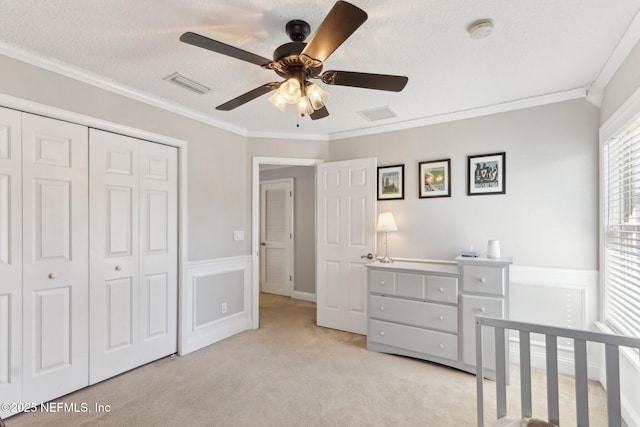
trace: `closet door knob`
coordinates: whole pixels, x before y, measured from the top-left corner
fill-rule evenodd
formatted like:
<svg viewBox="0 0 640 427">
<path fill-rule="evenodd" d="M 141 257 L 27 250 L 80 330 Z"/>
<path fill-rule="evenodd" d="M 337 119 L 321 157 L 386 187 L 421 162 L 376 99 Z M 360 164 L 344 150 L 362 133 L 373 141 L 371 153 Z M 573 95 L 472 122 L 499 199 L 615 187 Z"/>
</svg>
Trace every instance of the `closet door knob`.
<svg viewBox="0 0 640 427">
<path fill-rule="evenodd" d="M 57 274 L 55 273 L 49 273 L 48 276 L 49 279 L 53 279 L 57 277 Z"/>
<path fill-rule="evenodd" d="M 115 268 L 116 271 L 118 271 L 122 270 L 122 266 L 118 265 L 116 265 Z"/>
</svg>

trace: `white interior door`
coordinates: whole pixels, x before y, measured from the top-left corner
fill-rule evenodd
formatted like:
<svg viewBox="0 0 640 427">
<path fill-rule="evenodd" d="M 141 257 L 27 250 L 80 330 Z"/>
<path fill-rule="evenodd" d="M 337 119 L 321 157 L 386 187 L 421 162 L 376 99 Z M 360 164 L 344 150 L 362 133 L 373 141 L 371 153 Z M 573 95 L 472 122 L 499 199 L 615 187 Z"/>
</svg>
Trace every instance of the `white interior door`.
<svg viewBox="0 0 640 427">
<path fill-rule="evenodd" d="M 22 239 L 22 171 L 21 148 L 21 113 L 14 110 L 0 108 L 0 278 L 0 402 L 22 402 Z M 10 415 L 0 409 L 0 417 Z"/>
<path fill-rule="evenodd" d="M 367 325 L 367 277 L 365 264 L 369 261 L 366 255 L 375 253 L 376 236 L 375 229 L 376 199 L 376 168 L 377 162 L 375 158 L 369 158 L 320 164 L 317 168 L 317 288 L 317 325 L 366 335 Z"/>
<path fill-rule="evenodd" d="M 291 297 L 293 290 L 292 245 L 293 239 L 292 214 L 293 182 L 292 178 L 284 180 L 266 181 L 260 184 L 261 191 L 260 232 L 261 245 L 260 258 L 260 268 L 261 288 L 263 292 Z"/>
<path fill-rule="evenodd" d="M 136 365 L 138 348 L 134 345 L 139 341 L 137 309 L 139 302 L 139 147 L 136 140 L 111 133 L 91 129 L 90 166 L 91 279 L 90 290 L 90 384 L 94 383 L 127 370 Z"/>
<path fill-rule="evenodd" d="M 90 382 L 94 383 L 175 352 L 177 348 L 177 149 L 112 133 L 91 129 L 90 167 L 91 203 L 91 290 L 90 295 L 91 347 Z"/>
<path fill-rule="evenodd" d="M 28 114 L 22 114 L 23 160 L 23 349 L 23 402 L 43 402 L 88 385 L 88 267 L 88 131 L 86 127 Z"/>
<path fill-rule="evenodd" d="M 140 249 L 140 354 L 139 365 L 177 352 L 177 319 L 178 303 L 177 299 L 178 283 L 177 277 L 178 261 L 178 239 L 177 227 L 178 223 L 177 194 L 178 175 L 177 160 L 177 148 L 148 142 L 144 142 L 140 149 L 140 168 L 141 196 L 140 219 L 141 236 Z"/>
</svg>

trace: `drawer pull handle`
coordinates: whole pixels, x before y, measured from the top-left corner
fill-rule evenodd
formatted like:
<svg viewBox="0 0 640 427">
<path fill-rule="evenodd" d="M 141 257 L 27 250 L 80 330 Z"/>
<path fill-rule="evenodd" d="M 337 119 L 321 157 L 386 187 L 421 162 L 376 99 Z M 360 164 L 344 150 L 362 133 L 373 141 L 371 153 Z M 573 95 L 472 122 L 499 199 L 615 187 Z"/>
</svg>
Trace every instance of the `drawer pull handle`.
<svg viewBox="0 0 640 427">
<path fill-rule="evenodd" d="M 380 281 L 380 285 L 383 286 L 385 285 L 385 282 L 384 281 Z"/>
<path fill-rule="evenodd" d="M 380 306 L 380 311 L 384 311 L 385 310 L 384 306 Z"/>
<path fill-rule="evenodd" d="M 439 318 L 440 321 L 443 321 L 444 320 L 444 316 L 442 315 L 440 315 Z"/>
<path fill-rule="evenodd" d="M 118 271 L 122 270 L 122 266 L 118 265 L 116 267 L 115 265 L 115 270 Z"/>
<path fill-rule="evenodd" d="M 438 346 L 440 349 L 444 349 L 444 344 L 440 343 L 442 344 L 438 344 L 440 345 Z"/>
<path fill-rule="evenodd" d="M 486 311 L 486 308 L 484 307 L 482 307 L 478 310 L 483 313 L 487 312 Z"/>
<path fill-rule="evenodd" d="M 380 336 L 384 336 L 385 334 L 385 332 L 384 331 L 380 331 Z"/>
<path fill-rule="evenodd" d="M 487 279 L 486 281 L 486 278 L 482 277 L 484 278 L 480 278 L 480 282 L 482 283 L 486 283 Z"/>
<path fill-rule="evenodd" d="M 57 274 L 55 273 L 49 273 L 48 276 L 49 279 L 55 279 L 57 276 Z"/>
<path fill-rule="evenodd" d="M 445 292 L 444 291 L 444 288 L 442 287 L 441 287 L 437 290 L 441 293 Z"/>
</svg>

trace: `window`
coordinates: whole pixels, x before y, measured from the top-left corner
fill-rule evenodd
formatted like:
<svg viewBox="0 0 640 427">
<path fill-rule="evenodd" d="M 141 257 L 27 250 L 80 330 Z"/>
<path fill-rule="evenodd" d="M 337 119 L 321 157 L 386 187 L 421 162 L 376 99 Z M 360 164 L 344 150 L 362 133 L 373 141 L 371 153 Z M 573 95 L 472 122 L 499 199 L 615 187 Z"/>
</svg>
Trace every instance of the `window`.
<svg viewBox="0 0 640 427">
<path fill-rule="evenodd" d="M 604 320 L 615 332 L 640 337 L 640 118 L 636 118 L 603 144 L 603 213 L 604 309 Z"/>
</svg>

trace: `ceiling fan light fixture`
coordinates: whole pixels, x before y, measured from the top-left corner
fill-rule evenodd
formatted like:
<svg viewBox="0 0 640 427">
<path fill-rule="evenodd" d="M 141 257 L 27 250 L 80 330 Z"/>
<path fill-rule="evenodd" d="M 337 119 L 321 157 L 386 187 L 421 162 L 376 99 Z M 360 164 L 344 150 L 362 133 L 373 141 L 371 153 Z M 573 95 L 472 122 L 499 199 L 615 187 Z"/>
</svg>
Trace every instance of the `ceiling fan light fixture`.
<svg viewBox="0 0 640 427">
<path fill-rule="evenodd" d="M 297 110 L 299 115 L 309 115 L 313 113 L 314 109 L 311 103 L 311 102 L 307 96 L 302 96 L 299 100 L 297 104 Z"/>
<path fill-rule="evenodd" d="M 321 87 L 313 83 L 308 83 L 306 86 L 306 94 L 309 99 L 314 110 L 318 110 L 323 107 L 324 107 L 329 97 L 329 93 L 321 88 Z"/>
<path fill-rule="evenodd" d="M 301 88 L 300 83 L 298 79 L 292 77 L 287 80 L 279 87 L 278 91 L 281 95 L 286 103 L 291 104 L 296 104 L 301 96 Z"/>
<path fill-rule="evenodd" d="M 269 101 L 281 111 L 284 112 L 287 104 L 284 99 L 279 92 L 280 91 L 277 91 L 267 99 Z"/>
</svg>

